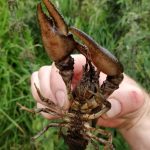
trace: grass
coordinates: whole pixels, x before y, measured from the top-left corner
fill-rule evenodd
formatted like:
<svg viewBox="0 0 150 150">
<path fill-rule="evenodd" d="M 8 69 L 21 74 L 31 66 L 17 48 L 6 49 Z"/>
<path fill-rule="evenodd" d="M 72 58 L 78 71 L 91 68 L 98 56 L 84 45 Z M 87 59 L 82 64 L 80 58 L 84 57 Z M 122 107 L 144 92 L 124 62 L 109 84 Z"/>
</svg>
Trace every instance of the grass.
<svg viewBox="0 0 150 150">
<path fill-rule="evenodd" d="M 34 149 L 39 150 L 58 150 L 56 149 L 62 150 L 67 149 L 63 142 L 64 141 L 58 138 L 56 129 L 49 130 L 45 135 L 41 137 L 35 142 L 31 142 L 30 138 L 49 122 L 40 116 L 33 116 L 25 111 L 20 111 L 16 103 L 20 103 L 30 108 L 34 108 L 35 104 L 30 91 L 30 77 L 32 73 L 40 68 L 41 66 L 51 64 L 51 62 L 45 53 L 42 45 L 36 15 L 36 6 L 39 1 L 37 0 L 32 1 L 30 0 L 23 1 L 19 0 L 0 0 L 0 77 L 0 120 L 1 124 L 0 129 L 0 150 L 17 150 L 21 149 L 26 150 Z M 65 17 L 65 19 L 69 25 L 73 25 L 83 30 L 93 37 L 98 42 L 105 47 L 111 50 L 121 61 L 124 64 L 125 72 L 134 78 L 150 92 L 150 68 L 149 70 L 150 62 L 150 54 L 149 56 L 150 45 L 149 41 L 150 37 L 150 22 L 149 18 L 150 10 L 150 4 L 149 0 L 136 0 L 138 1 L 122 0 L 113 1 L 104 0 L 100 1 L 96 0 L 66 0 L 62 1 L 56 0 L 54 2 Z M 129 150 L 128 146 L 118 133 L 116 137 L 115 135 L 114 141 L 117 150 Z"/>
</svg>

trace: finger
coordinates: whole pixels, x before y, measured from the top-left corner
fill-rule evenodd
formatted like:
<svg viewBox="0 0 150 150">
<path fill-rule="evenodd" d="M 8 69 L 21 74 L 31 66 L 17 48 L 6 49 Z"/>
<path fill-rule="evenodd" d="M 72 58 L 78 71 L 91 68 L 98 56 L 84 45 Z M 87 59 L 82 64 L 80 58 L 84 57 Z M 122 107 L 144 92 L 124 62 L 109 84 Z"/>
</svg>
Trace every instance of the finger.
<svg viewBox="0 0 150 150">
<path fill-rule="evenodd" d="M 53 94 L 54 97 L 58 103 L 59 106 L 61 107 L 68 108 L 69 106 L 69 104 L 67 92 L 65 83 L 64 83 L 62 78 L 60 74 L 59 75 L 59 70 L 56 68 L 54 64 L 52 66 L 50 80 L 51 90 Z"/>
<path fill-rule="evenodd" d="M 109 100 L 109 101 L 111 104 L 111 108 L 103 117 L 98 120 L 98 124 L 102 126 L 109 127 L 119 127 L 127 118 L 132 116 L 133 118 L 133 120 L 136 116 L 136 114 L 134 112 L 138 111 L 140 107 L 142 107 L 145 101 L 144 98 L 144 92 L 138 87 L 134 85 L 131 85 L 129 84 L 127 89 L 127 85 L 126 87 L 122 86 L 121 89 L 115 91 Z"/>
<path fill-rule="evenodd" d="M 51 90 L 50 80 L 51 72 L 51 66 L 45 66 L 41 67 L 38 73 L 39 82 L 40 88 L 40 90 L 42 94 L 45 98 L 48 98 L 56 104 L 57 104 L 57 102 L 54 95 L 53 94 Z"/>
<path fill-rule="evenodd" d="M 107 75 L 102 72 L 100 72 L 99 81 L 99 83 L 101 86 L 106 79 Z"/>
<path fill-rule="evenodd" d="M 85 65 L 86 61 L 86 60 L 85 56 L 84 56 L 80 54 L 75 54 L 77 55 L 72 55 L 72 56 L 74 59 L 74 74 L 77 75 L 81 73 L 82 73 L 83 66 Z"/>
<path fill-rule="evenodd" d="M 72 87 L 74 88 L 76 84 L 80 81 L 81 77 L 82 77 L 83 67 L 84 66 L 86 62 L 86 58 L 82 55 L 78 55 L 80 54 L 76 55 L 72 55 L 72 56 L 74 59 L 74 73 L 72 81 Z"/>
<path fill-rule="evenodd" d="M 120 87 L 121 88 L 117 90 L 110 96 L 109 101 L 111 104 L 111 109 L 106 113 L 106 117 L 110 118 L 114 118 L 121 117 L 134 112 L 140 108 L 144 103 L 144 93 L 142 89 L 141 89 L 137 86 L 129 84 L 126 84 L 122 83 Z"/>
<path fill-rule="evenodd" d="M 39 97 L 36 89 L 34 85 L 35 83 L 40 90 L 40 87 L 38 75 L 38 71 L 37 71 L 35 72 L 31 75 L 31 91 L 34 99 L 39 102 L 41 101 Z"/>
<path fill-rule="evenodd" d="M 105 127 L 115 128 L 119 128 L 121 124 L 125 121 L 125 119 L 119 118 L 114 119 L 113 117 L 113 119 L 111 118 L 107 119 L 102 117 L 103 118 L 99 118 L 97 122 L 98 125 Z"/>
<path fill-rule="evenodd" d="M 80 80 L 82 76 L 83 68 L 84 64 L 85 66 L 86 60 L 85 56 L 84 56 L 80 54 L 75 54 L 77 55 L 72 55 L 72 56 L 74 59 L 74 75 L 72 81 L 72 83 L 73 89 Z M 100 76 L 99 81 L 101 85 L 106 78 L 106 73 L 105 75 L 102 71 L 100 74 Z"/>
<path fill-rule="evenodd" d="M 47 113 L 41 112 L 42 116 L 48 119 L 54 119 L 56 117 Z M 42 103 L 37 103 L 37 108 L 45 108 L 47 107 L 41 104 Z"/>
<path fill-rule="evenodd" d="M 116 90 L 114 93 L 115 97 L 114 98 L 116 98 L 120 104 L 121 106 L 121 111 L 119 115 L 120 116 L 127 115 L 125 114 L 131 113 L 139 109 L 144 103 L 144 94 L 143 90 L 138 87 L 139 86 L 132 85 L 128 85 L 128 88 L 126 84 L 122 84 L 119 90 Z M 111 96 L 113 97 L 113 95 Z"/>
</svg>

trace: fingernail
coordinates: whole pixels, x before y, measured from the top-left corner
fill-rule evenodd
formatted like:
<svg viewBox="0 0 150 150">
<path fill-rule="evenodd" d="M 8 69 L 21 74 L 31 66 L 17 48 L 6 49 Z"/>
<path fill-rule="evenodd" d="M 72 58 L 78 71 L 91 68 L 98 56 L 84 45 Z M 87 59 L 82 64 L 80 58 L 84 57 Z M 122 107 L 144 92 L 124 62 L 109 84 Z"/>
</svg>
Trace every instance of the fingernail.
<svg viewBox="0 0 150 150">
<path fill-rule="evenodd" d="M 61 90 L 60 90 L 56 92 L 56 95 L 55 95 L 59 106 L 62 107 L 64 105 L 65 99 L 65 93 Z"/>
<path fill-rule="evenodd" d="M 121 113 L 121 106 L 120 102 L 115 99 L 109 99 L 109 101 L 111 104 L 111 108 L 106 114 L 108 118 L 112 118 L 116 116 L 120 113 Z"/>
</svg>

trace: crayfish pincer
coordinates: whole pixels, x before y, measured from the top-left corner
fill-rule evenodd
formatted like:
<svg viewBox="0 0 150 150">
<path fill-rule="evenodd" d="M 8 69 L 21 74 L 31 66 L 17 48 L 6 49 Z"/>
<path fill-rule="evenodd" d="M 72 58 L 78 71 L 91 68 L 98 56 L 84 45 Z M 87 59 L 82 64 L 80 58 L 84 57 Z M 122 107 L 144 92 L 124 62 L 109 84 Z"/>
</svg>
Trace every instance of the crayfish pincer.
<svg viewBox="0 0 150 150">
<path fill-rule="evenodd" d="M 37 8 L 39 25 L 41 30 L 43 45 L 48 55 L 54 62 L 59 71 L 66 86 L 68 94 L 68 98 L 70 102 L 70 107 L 68 110 L 64 110 L 57 105 L 53 103 L 50 99 L 43 97 L 38 87 L 35 85 L 38 94 L 42 102 L 46 107 L 39 110 L 35 112 L 45 112 L 54 115 L 59 121 L 48 124 L 43 130 L 33 137 L 34 140 L 41 135 L 51 127 L 56 127 L 60 128 L 60 135 L 63 137 L 69 148 L 69 150 L 85 150 L 88 144 L 88 143 L 92 143 L 97 150 L 96 142 L 104 145 L 104 149 L 111 150 L 115 149 L 112 143 L 112 134 L 105 130 L 98 128 L 93 127 L 95 120 L 105 113 L 111 108 L 111 104 L 107 100 L 108 96 L 114 92 L 115 90 L 119 88 L 119 85 L 123 79 L 123 68 L 121 64 L 116 57 L 107 50 L 98 44 L 90 37 L 85 33 L 76 28 L 68 26 L 61 15 L 51 1 L 47 0 L 43 0 L 43 4 L 44 4 L 49 14 L 49 17 L 43 12 L 42 7 L 40 2 Z M 71 55 L 75 49 L 80 53 L 86 57 L 86 63 L 83 67 L 83 72 L 82 77 L 76 86 L 72 91 L 71 84 L 73 75 L 74 67 L 74 60 Z M 99 84 L 99 79 L 100 71 L 104 73 L 108 76 L 101 86 Z M 73 36 L 75 36 L 79 38 L 83 44 L 75 40 Z M 98 133 L 99 135 L 98 137 L 93 133 Z"/>
</svg>

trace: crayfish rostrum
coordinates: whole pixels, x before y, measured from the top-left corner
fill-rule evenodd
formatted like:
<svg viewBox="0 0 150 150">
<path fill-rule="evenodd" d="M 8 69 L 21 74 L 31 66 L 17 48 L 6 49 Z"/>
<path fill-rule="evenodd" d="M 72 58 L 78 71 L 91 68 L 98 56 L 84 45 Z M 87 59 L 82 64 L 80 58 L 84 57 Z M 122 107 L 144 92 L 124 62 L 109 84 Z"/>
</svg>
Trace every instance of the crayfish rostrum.
<svg viewBox="0 0 150 150">
<path fill-rule="evenodd" d="M 114 90 L 118 89 L 120 84 L 123 79 L 123 68 L 121 64 L 116 57 L 112 55 L 109 51 L 98 44 L 90 37 L 85 33 L 76 28 L 68 26 L 61 15 L 51 1 L 47 0 L 42 0 L 47 9 L 49 14 L 49 17 L 43 12 L 41 4 L 38 4 L 37 9 L 38 15 L 38 19 L 41 31 L 42 39 L 44 47 L 48 55 L 54 62 L 59 71 L 66 86 L 68 94 L 68 98 L 70 102 L 70 107 L 67 111 L 61 108 L 52 102 L 50 99 L 43 97 L 38 87 L 35 85 L 38 94 L 42 102 L 46 107 L 38 110 L 37 112 L 45 112 L 57 116 L 57 120 L 61 121 L 56 123 L 51 123 L 33 138 L 35 139 L 38 137 L 51 127 L 56 127 L 60 128 L 60 135 L 62 135 L 70 150 L 85 150 L 89 142 L 93 143 L 98 142 L 104 145 L 104 149 L 114 149 L 112 142 L 112 137 L 111 133 L 105 130 L 98 128 L 93 127 L 93 122 L 106 112 L 111 108 L 111 104 L 107 100 L 110 94 L 112 94 Z M 71 55 L 75 49 L 80 53 L 86 57 L 86 63 L 83 67 L 83 74 L 81 79 L 73 90 L 71 88 L 71 83 L 73 75 L 74 69 L 74 60 Z M 99 78 L 100 72 L 106 73 L 107 77 L 101 86 L 99 84 Z M 73 36 L 77 37 L 81 40 L 83 44 L 79 43 Z M 94 131 L 98 132 L 102 137 L 97 136 L 93 134 Z"/>
</svg>

